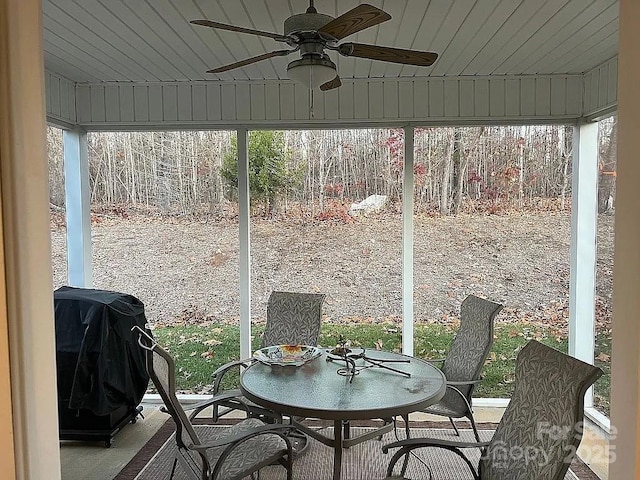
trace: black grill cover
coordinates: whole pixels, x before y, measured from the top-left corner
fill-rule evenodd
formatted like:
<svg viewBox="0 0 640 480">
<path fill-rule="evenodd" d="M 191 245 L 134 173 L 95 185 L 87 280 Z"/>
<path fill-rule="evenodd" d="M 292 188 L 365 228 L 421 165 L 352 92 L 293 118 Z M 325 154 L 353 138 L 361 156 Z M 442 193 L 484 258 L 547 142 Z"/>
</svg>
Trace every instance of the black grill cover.
<svg viewBox="0 0 640 480">
<path fill-rule="evenodd" d="M 130 331 L 136 325 L 144 329 L 146 324 L 143 302 L 133 296 L 121 293 L 102 290 L 65 287 L 58 288 L 54 293 L 57 359 L 58 406 L 73 409 L 87 409 L 98 415 L 108 415 L 124 405 L 134 407 L 139 404 L 147 388 L 149 379 L 146 372 L 144 352 L 137 343 L 138 335 Z"/>
</svg>

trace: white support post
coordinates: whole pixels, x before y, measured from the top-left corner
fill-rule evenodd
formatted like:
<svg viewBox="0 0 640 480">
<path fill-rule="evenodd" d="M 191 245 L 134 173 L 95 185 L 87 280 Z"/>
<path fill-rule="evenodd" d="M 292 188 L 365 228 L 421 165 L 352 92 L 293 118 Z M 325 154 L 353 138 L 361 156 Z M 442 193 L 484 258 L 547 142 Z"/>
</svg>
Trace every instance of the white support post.
<svg viewBox="0 0 640 480">
<path fill-rule="evenodd" d="M 90 211 L 90 196 L 88 158 L 87 136 L 86 132 L 78 130 L 74 131 L 64 130 L 63 134 L 66 207 L 68 285 L 91 288 L 93 283 L 92 268 Z"/>
<path fill-rule="evenodd" d="M 611 362 L 611 424 L 616 433 L 610 437 L 608 478 L 614 480 L 640 479 L 640 348 L 640 323 L 638 315 L 640 311 L 640 225 L 638 207 L 640 203 L 640 163 L 638 159 L 638 133 L 640 129 L 640 91 L 637 86 L 640 74 L 640 4 L 637 0 L 619 0 L 619 4 L 618 69 L 618 120 L 617 165 L 615 212 L 615 237 L 613 303 L 613 340 Z"/>
<path fill-rule="evenodd" d="M 251 308 L 250 301 L 251 297 L 250 286 L 250 202 L 249 179 L 248 134 L 247 129 L 237 129 L 238 177 L 239 226 L 239 257 L 240 303 L 240 352 L 241 358 L 249 358 L 251 354 Z"/>
<path fill-rule="evenodd" d="M 58 446 L 55 327 L 51 286 L 51 251 L 45 113 L 45 76 L 43 64 L 42 0 L 1 0 L 0 5 L 0 243 L 1 252 L 0 296 L 0 478 L 60 480 L 60 452 Z"/>
<path fill-rule="evenodd" d="M 402 350 L 404 354 L 412 356 L 414 352 L 414 310 L 413 299 L 414 295 L 413 232 L 414 186 L 413 166 L 414 162 L 414 127 L 404 127 L 404 155 L 403 178 L 403 239 L 402 262 L 403 268 L 402 277 L 403 291 L 402 289 L 403 305 Z"/>
<path fill-rule="evenodd" d="M 587 123 L 574 127 L 572 177 L 572 208 L 571 231 L 569 309 L 569 354 L 588 363 L 594 363 L 595 333 L 595 282 L 597 251 L 596 247 L 597 221 L 598 155 L 598 123 Z M 593 407 L 593 392 L 591 387 L 585 396 L 585 407 Z"/>
</svg>

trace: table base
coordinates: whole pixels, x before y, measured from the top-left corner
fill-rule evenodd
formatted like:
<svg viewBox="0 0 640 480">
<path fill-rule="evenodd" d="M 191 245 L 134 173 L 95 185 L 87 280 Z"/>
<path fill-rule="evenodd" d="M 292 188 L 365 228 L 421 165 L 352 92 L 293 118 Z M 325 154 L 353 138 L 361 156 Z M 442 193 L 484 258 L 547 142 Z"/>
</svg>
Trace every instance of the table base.
<svg viewBox="0 0 640 480">
<path fill-rule="evenodd" d="M 334 436 L 330 437 L 323 435 L 317 431 L 293 419 L 292 418 L 291 424 L 301 431 L 325 445 L 334 448 L 334 467 L 333 480 L 340 480 L 341 476 L 342 456 L 342 450 L 374 438 L 379 437 L 393 429 L 395 423 L 390 419 L 384 419 L 384 425 L 370 432 L 351 438 L 350 425 L 349 421 L 339 420 L 334 420 Z M 406 425 L 408 425 L 408 419 L 403 416 Z"/>
</svg>

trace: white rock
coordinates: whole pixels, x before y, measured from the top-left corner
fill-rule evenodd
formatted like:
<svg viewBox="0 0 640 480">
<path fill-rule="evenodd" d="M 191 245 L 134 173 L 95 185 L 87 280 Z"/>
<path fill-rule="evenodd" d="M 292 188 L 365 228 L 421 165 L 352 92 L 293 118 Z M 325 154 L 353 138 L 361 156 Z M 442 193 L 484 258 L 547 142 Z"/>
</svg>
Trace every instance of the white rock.
<svg viewBox="0 0 640 480">
<path fill-rule="evenodd" d="M 372 213 L 377 213 L 381 211 L 384 207 L 387 201 L 387 195 L 375 195 L 375 194 L 368 197 L 362 201 L 358 203 L 354 203 L 350 206 L 349 213 L 352 216 L 356 216 L 362 213 L 366 215 Z"/>
</svg>

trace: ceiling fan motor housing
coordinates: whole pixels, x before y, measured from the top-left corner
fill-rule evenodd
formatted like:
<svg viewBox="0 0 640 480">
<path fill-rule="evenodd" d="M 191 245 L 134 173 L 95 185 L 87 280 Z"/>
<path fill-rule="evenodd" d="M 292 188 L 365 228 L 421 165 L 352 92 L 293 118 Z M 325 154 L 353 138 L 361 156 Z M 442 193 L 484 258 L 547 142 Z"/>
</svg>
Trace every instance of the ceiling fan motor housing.
<svg viewBox="0 0 640 480">
<path fill-rule="evenodd" d="M 294 15 L 286 19 L 284 23 L 284 34 L 285 36 L 308 32 L 315 32 L 335 18 L 331 16 L 319 13 L 303 13 Z"/>
</svg>

